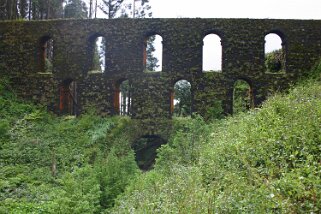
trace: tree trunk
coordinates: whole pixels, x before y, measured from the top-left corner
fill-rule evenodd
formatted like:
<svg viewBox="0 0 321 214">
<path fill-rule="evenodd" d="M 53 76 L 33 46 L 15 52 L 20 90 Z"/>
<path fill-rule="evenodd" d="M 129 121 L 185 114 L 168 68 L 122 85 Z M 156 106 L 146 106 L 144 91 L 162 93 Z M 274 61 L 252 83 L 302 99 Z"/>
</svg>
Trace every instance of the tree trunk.
<svg viewBox="0 0 321 214">
<path fill-rule="evenodd" d="M 32 4 L 32 0 L 29 0 L 29 5 L 28 9 L 29 7 L 28 11 L 29 9 L 28 14 L 28 19 L 31 20 L 31 14 Z"/>
<path fill-rule="evenodd" d="M 47 10 L 46 19 L 49 19 L 50 17 L 49 13 L 50 15 L 50 0 L 47 0 Z"/>
<path fill-rule="evenodd" d="M 95 5 L 95 20 L 97 17 L 97 10 L 98 4 L 97 0 L 96 0 Z"/>
<path fill-rule="evenodd" d="M 93 0 L 90 0 L 89 7 L 89 19 L 93 18 L 92 17 L 92 10 Z"/>
</svg>

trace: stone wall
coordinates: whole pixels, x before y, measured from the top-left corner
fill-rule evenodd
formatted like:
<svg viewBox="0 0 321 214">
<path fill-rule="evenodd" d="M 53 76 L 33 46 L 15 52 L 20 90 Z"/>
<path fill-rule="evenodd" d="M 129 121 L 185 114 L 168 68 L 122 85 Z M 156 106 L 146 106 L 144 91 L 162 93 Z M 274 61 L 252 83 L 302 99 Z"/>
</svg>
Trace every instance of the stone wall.
<svg viewBox="0 0 321 214">
<path fill-rule="evenodd" d="M 25 99 L 30 99 L 47 106 L 59 114 L 59 87 L 64 80 L 71 79 L 77 83 L 77 110 L 80 114 L 89 107 L 93 107 L 103 114 L 112 115 L 117 114 L 114 101 L 118 83 L 123 80 L 128 79 L 133 88 L 132 93 L 132 105 L 131 110 L 132 118 L 157 121 L 165 118 L 171 118 L 171 101 L 170 96 L 176 81 L 184 79 L 189 81 L 192 86 L 193 111 L 206 116 L 208 110 L 219 100 L 226 113 L 232 113 L 233 95 L 233 88 L 235 81 L 239 79 L 246 80 L 252 87 L 255 105 L 259 105 L 271 91 L 287 88 L 289 84 L 306 73 L 319 59 L 321 55 L 321 20 L 224 19 L 197 19 L 162 19 L 64 20 L 0 22 L 0 72 L 10 76 L 18 94 Z M 286 53 L 286 72 L 278 74 L 267 73 L 264 64 L 264 38 L 270 32 L 278 34 L 282 38 Z M 214 33 L 221 37 L 222 51 L 222 72 L 202 72 L 202 54 L 203 38 L 210 33 Z M 163 42 L 163 63 L 162 72 L 148 73 L 144 72 L 143 60 L 144 44 L 146 37 L 155 34 L 162 36 Z M 107 47 L 106 54 L 106 71 L 102 73 L 93 73 L 89 72 L 92 57 L 92 49 L 93 41 L 98 35 L 106 38 Z M 53 67 L 52 73 L 46 73 L 41 63 L 41 38 L 53 38 L 54 44 Z M 152 127 L 148 134 L 153 134 Z"/>
</svg>

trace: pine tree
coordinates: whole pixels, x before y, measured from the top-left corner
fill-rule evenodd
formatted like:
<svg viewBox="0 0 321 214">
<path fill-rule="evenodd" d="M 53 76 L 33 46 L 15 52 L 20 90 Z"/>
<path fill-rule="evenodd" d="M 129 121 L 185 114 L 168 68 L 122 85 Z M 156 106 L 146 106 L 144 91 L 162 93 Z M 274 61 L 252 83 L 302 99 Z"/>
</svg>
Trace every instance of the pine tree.
<svg viewBox="0 0 321 214">
<path fill-rule="evenodd" d="M 30 20 L 45 19 L 62 18 L 63 12 L 63 2 L 66 0 L 0 0 L 0 20 L 26 19 L 28 18 Z"/>
<path fill-rule="evenodd" d="M 66 18 L 87 18 L 88 9 L 85 3 L 81 0 L 69 0 L 67 4 L 64 9 L 65 17 Z"/>
<path fill-rule="evenodd" d="M 158 60 L 153 54 L 155 51 L 154 43 L 155 39 L 155 36 L 152 36 L 148 38 L 146 42 L 147 47 L 146 48 L 146 70 L 151 71 L 156 71 L 154 70 L 160 66 L 158 64 L 157 66 Z"/>
<path fill-rule="evenodd" d="M 19 18 L 18 7 L 18 1 L 16 0 L 0 0 L 0 19 L 3 20 L 11 20 Z"/>
<path fill-rule="evenodd" d="M 99 7 L 103 13 L 107 15 L 108 19 L 111 19 L 116 17 L 117 12 L 119 12 L 124 5 L 123 4 L 124 0 L 103 0 L 103 4 L 99 6 Z"/>
<path fill-rule="evenodd" d="M 174 113 L 177 116 L 190 116 L 191 114 L 191 86 L 189 82 L 185 80 L 181 80 L 176 83 L 174 87 L 175 100 L 178 102 L 175 104 Z"/>
</svg>

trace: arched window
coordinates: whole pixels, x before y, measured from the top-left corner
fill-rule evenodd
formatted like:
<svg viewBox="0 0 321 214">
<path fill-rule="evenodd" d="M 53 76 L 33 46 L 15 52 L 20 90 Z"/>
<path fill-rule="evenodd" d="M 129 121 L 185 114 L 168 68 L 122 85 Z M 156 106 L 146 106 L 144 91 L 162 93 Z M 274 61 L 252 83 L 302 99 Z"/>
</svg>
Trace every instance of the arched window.
<svg viewBox="0 0 321 214">
<path fill-rule="evenodd" d="M 286 56 L 284 44 L 281 37 L 278 34 L 274 33 L 270 33 L 265 36 L 265 64 L 266 72 L 275 73 L 284 72 L 285 70 Z"/>
<path fill-rule="evenodd" d="M 191 85 L 187 80 L 180 80 L 175 83 L 174 88 L 174 92 L 171 96 L 171 111 L 174 116 L 182 117 L 191 116 L 192 112 Z"/>
<path fill-rule="evenodd" d="M 203 72 L 221 72 L 222 70 L 222 51 L 221 38 L 216 34 L 208 34 L 208 35 L 204 37 L 203 42 L 203 63 L 202 61 Z"/>
<path fill-rule="evenodd" d="M 77 87 L 76 82 L 71 79 L 66 79 L 60 84 L 59 89 L 59 110 L 61 114 L 77 115 Z"/>
<path fill-rule="evenodd" d="M 165 140 L 158 136 L 152 135 L 148 135 L 142 137 L 135 141 L 132 145 L 132 147 L 135 153 L 135 157 L 137 164 L 141 170 L 145 170 L 144 171 L 152 169 L 157 155 L 157 149 L 161 147 L 161 145 L 166 144 Z"/>
<path fill-rule="evenodd" d="M 147 72 L 158 72 L 162 71 L 162 62 L 163 50 L 163 46 L 162 42 L 163 40 L 161 36 L 156 34 L 146 38 L 144 42 L 144 50 L 143 59 L 144 71 Z"/>
<path fill-rule="evenodd" d="M 244 80 L 238 80 L 234 83 L 233 96 L 233 113 L 237 113 L 246 111 L 254 107 L 253 91 L 252 88 L 248 82 Z"/>
<path fill-rule="evenodd" d="M 105 72 L 106 68 L 106 40 L 104 37 L 100 36 L 92 36 L 94 37 L 90 38 L 90 67 L 89 69 L 91 73 L 101 73 Z"/>
<path fill-rule="evenodd" d="M 40 39 L 40 55 L 39 53 L 40 59 L 40 70 L 44 72 L 49 72 L 50 74 L 53 70 L 53 59 L 54 47 L 54 43 L 52 38 L 48 36 L 45 36 Z"/>
<path fill-rule="evenodd" d="M 120 80 L 116 85 L 116 87 L 114 99 L 114 107 L 116 112 L 120 115 L 131 115 L 131 86 L 128 80 Z"/>
</svg>

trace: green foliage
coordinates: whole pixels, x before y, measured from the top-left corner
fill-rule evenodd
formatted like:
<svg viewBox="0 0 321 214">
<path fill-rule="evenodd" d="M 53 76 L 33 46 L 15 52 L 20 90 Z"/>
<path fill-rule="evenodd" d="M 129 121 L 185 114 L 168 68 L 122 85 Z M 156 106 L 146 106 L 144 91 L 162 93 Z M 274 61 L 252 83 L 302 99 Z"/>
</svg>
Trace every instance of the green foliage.
<svg viewBox="0 0 321 214">
<path fill-rule="evenodd" d="M 252 93 L 250 85 L 245 81 L 243 80 L 239 80 L 234 83 L 233 97 L 233 113 L 236 113 L 248 111 L 253 106 L 252 102 Z"/>
<path fill-rule="evenodd" d="M 5 138 L 9 131 L 9 122 L 6 120 L 1 120 L 0 123 L 0 141 L 1 139 L 1 138 Z"/>
<path fill-rule="evenodd" d="M 141 138 L 132 143 L 132 148 L 134 149 L 136 162 L 140 169 L 145 170 L 145 171 L 150 170 L 154 167 L 155 161 L 155 159 L 157 155 L 157 149 L 161 147 L 161 146 L 167 142 L 163 140 L 163 139 L 157 136 L 145 136 Z"/>
<path fill-rule="evenodd" d="M 308 74 L 307 73 L 308 78 L 304 78 L 302 77 L 300 81 L 303 83 L 301 84 L 310 84 L 310 82 L 320 81 L 321 79 L 321 73 L 320 75 L 321 67 L 321 59 L 320 61 L 315 64 L 315 65 Z"/>
<path fill-rule="evenodd" d="M 65 18 L 82 18 L 87 18 L 87 13 L 88 7 L 87 9 L 86 3 L 81 0 L 68 0 L 68 1 L 64 8 Z"/>
<path fill-rule="evenodd" d="M 107 157 L 100 163 L 96 166 L 96 172 L 100 185 L 100 189 L 102 190 L 102 194 L 100 200 L 101 207 L 108 208 L 114 205 L 114 201 L 119 194 L 123 192 L 125 188 L 131 180 L 135 177 L 138 172 L 138 168 L 134 160 L 134 153 L 131 151 L 124 151 L 124 149 L 118 148 L 112 148 Z"/>
<path fill-rule="evenodd" d="M 105 64 L 104 59 L 106 49 L 105 44 L 105 40 L 103 37 L 99 37 L 95 40 L 94 45 L 93 55 L 91 71 L 98 71 L 98 73 L 104 72 L 105 68 L 104 67 Z"/>
<path fill-rule="evenodd" d="M 78 118 L 70 117 L 58 118 L 45 112 L 41 107 L 19 101 L 10 89 L 5 78 L 0 81 L 0 213 L 162 213 L 319 213 L 321 209 L 321 145 L 321 106 L 320 63 L 311 73 L 312 79 L 305 81 L 294 88 L 286 95 L 277 95 L 269 99 L 261 109 L 240 113 L 235 116 L 207 123 L 199 116 L 174 119 L 172 133 L 168 143 L 159 148 L 154 169 L 140 174 L 134 159 L 134 151 L 131 150 L 130 131 L 131 120 L 126 117 L 103 118 L 89 112 Z"/>
<path fill-rule="evenodd" d="M 99 213 L 112 206 L 116 197 L 123 192 L 128 183 L 137 175 L 138 170 L 133 153 L 127 138 L 125 138 L 129 121 L 127 118 L 102 118 L 90 112 L 78 118 L 68 116 L 59 118 L 49 114 L 41 107 L 19 101 L 9 89 L 6 79 L 2 79 L 0 85 L 0 209 L 0 213 Z"/>
<path fill-rule="evenodd" d="M 174 131 L 168 144 L 160 147 L 155 169 L 139 176 L 129 185 L 125 193 L 118 200 L 112 213 L 143 213 L 147 211 L 153 213 L 278 213 L 319 213 L 321 209 L 321 173 L 320 157 L 321 149 L 320 143 L 321 135 L 321 108 L 320 81 L 310 80 L 308 86 L 305 82 L 291 90 L 288 95 L 277 95 L 273 97 L 263 105 L 262 109 L 245 113 L 240 113 L 236 116 L 206 124 L 199 117 L 195 119 L 185 118 L 177 120 L 174 125 Z"/>
<path fill-rule="evenodd" d="M 211 107 L 207 109 L 205 116 L 204 114 L 204 118 L 207 122 L 208 121 L 219 119 L 223 119 L 224 117 L 223 113 L 224 111 L 222 107 L 222 101 L 218 100 L 214 100 L 216 101 L 213 101 Z"/>
<path fill-rule="evenodd" d="M 159 150 L 158 156 L 157 163 L 156 167 L 159 167 L 163 169 L 170 169 L 173 164 L 187 165 L 191 165 L 195 164 L 198 160 L 199 156 L 199 152 L 200 142 L 203 143 L 207 142 L 208 139 L 206 135 L 202 135 L 208 131 L 204 121 L 199 115 L 194 115 L 194 119 L 188 118 L 175 118 L 173 127 L 174 133 L 167 144 L 162 146 Z"/>
<path fill-rule="evenodd" d="M 146 70 L 149 71 L 154 71 L 160 66 L 156 64 L 160 61 L 154 56 L 155 49 L 156 50 L 154 46 L 155 38 L 155 36 L 152 36 L 148 38 L 146 42 L 147 47 L 146 48 L 146 53 L 147 57 L 146 62 Z"/>
<path fill-rule="evenodd" d="M 280 50 L 276 50 L 270 53 L 267 53 L 265 57 L 265 65 L 268 72 L 274 73 L 278 73 L 284 71 L 285 67 L 285 55 L 282 49 L 278 49 Z"/>
<path fill-rule="evenodd" d="M 51 61 L 47 58 L 45 60 L 45 71 L 51 73 L 52 73 L 53 69 L 53 66 Z"/>
<path fill-rule="evenodd" d="M 192 98 L 191 97 L 191 85 L 188 81 L 184 80 L 179 80 L 174 86 L 174 96 L 175 94 L 174 100 L 176 103 L 174 107 L 174 115 L 179 117 L 182 116 L 190 116 L 192 112 L 191 107 L 192 103 L 191 102 Z"/>
</svg>

